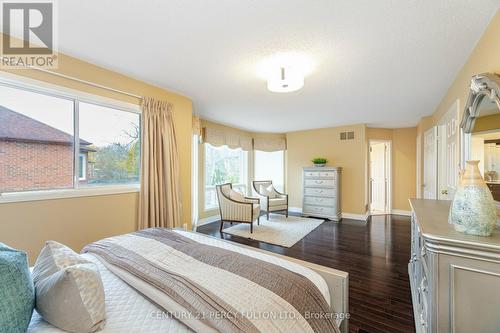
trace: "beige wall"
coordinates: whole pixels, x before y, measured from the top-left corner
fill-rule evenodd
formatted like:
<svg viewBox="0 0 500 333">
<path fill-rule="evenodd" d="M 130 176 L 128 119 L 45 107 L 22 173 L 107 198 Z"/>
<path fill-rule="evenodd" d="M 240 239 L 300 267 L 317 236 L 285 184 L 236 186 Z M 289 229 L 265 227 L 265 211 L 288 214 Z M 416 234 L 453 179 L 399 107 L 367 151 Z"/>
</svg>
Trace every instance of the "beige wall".
<svg viewBox="0 0 500 333">
<path fill-rule="evenodd" d="M 450 86 L 445 95 L 431 115 L 422 119 L 417 127 L 417 132 L 421 137 L 421 144 L 423 141 L 423 133 L 431 127 L 437 124 L 439 120 L 458 98 L 460 107 L 460 119 L 463 112 L 463 108 L 466 102 L 469 90 L 470 80 L 473 75 L 489 72 L 500 73 L 500 44 L 499 40 L 500 32 L 500 10 L 498 10 L 483 35 L 480 39 L 466 62 Z M 421 163 L 420 168 L 423 176 L 423 158 L 421 158 Z"/>
<path fill-rule="evenodd" d="M 416 147 L 417 127 L 410 128 L 389 129 L 373 128 L 367 128 L 367 139 L 391 140 L 392 146 L 392 154 L 391 158 L 392 164 L 392 209 L 408 211 L 411 210 L 407 199 L 416 197 Z"/>
<path fill-rule="evenodd" d="M 120 195 L 54 200 L 9 204 L 0 204 L 0 241 L 28 251 L 31 260 L 36 256 L 43 241 L 50 239 L 60 240 L 78 250 L 84 245 L 102 237 L 129 232 L 137 227 L 137 194 L 120 194 Z M 188 98 L 77 59 L 60 54 L 57 72 L 142 96 L 148 96 L 169 101 L 174 104 L 173 113 L 174 123 L 180 155 L 180 169 L 183 222 L 191 225 L 191 150 L 192 128 L 192 101 Z M 30 78 L 132 103 L 139 103 L 136 99 L 37 71 L 24 69 L 9 72 Z"/>
<path fill-rule="evenodd" d="M 476 119 L 474 126 L 473 132 L 480 132 L 500 129 L 500 114 L 495 114 L 491 115 L 482 117 Z"/>
<path fill-rule="evenodd" d="M 93 241 L 110 236 L 136 231 L 138 194 L 134 193 L 86 197 L 4 204 L 0 204 L 0 241 L 9 245 L 23 250 L 28 253 L 30 264 L 33 264 L 46 240 L 55 240 L 68 246 L 79 252 L 83 246 Z"/>
<path fill-rule="evenodd" d="M 366 134 L 366 125 L 353 125 L 340 127 L 319 129 L 287 133 L 287 189 L 291 207 L 302 207 L 302 167 L 312 166 L 311 159 L 318 156 L 326 157 L 330 166 L 342 166 L 342 190 L 341 197 L 343 213 L 366 214 L 366 159 L 367 155 Z M 340 141 L 339 134 L 344 131 L 355 131 L 355 140 Z"/>
</svg>

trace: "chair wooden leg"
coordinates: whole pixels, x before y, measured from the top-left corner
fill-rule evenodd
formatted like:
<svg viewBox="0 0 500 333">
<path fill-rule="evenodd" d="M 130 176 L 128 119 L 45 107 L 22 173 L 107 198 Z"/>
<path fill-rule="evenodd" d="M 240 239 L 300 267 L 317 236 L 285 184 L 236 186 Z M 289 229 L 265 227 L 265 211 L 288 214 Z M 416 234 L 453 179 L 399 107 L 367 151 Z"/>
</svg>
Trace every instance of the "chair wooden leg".
<svg viewBox="0 0 500 333">
<path fill-rule="evenodd" d="M 267 219 L 269 222 L 269 208 L 266 213 L 267 213 Z"/>
<path fill-rule="evenodd" d="M 286 218 L 288 218 L 289 214 L 288 209 L 286 211 Z"/>
<path fill-rule="evenodd" d="M 257 220 L 257 225 L 260 225 L 260 214 Z"/>
<path fill-rule="evenodd" d="M 220 232 L 222 232 L 223 228 L 224 221 L 222 220 L 221 219 L 220 228 Z"/>
<path fill-rule="evenodd" d="M 250 230 L 252 234 L 253 232 L 253 222 L 249 224 L 252 226 L 250 226 Z"/>
<path fill-rule="evenodd" d="M 233 225 L 233 222 L 230 222 L 230 225 Z"/>
</svg>

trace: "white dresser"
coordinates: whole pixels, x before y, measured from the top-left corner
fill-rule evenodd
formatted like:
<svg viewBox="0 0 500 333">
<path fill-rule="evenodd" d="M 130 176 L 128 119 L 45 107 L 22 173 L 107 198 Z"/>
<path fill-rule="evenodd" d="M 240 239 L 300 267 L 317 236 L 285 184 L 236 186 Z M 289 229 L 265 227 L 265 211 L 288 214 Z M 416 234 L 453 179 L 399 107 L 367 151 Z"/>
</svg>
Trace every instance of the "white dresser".
<svg viewBox="0 0 500 333">
<path fill-rule="evenodd" d="M 416 327 L 416 332 L 423 332 L 496 333 L 500 332 L 500 231 L 495 230 L 491 237 L 483 237 L 463 234 L 454 230 L 453 226 L 447 222 L 451 201 L 435 200 L 411 199 L 412 215 L 411 256 L 408 266 Z"/>
<path fill-rule="evenodd" d="M 340 199 L 341 179 L 341 167 L 307 167 L 303 169 L 303 196 L 302 215 L 318 217 L 330 219 L 335 221 L 339 221 L 341 217 L 341 203 Z"/>
</svg>

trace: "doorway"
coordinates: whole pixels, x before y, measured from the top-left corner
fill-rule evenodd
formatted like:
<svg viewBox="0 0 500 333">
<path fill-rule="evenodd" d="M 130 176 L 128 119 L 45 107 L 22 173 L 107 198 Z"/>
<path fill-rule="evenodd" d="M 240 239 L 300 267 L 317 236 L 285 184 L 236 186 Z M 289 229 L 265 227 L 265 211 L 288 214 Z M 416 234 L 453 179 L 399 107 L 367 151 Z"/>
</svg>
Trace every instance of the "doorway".
<svg viewBox="0 0 500 333">
<path fill-rule="evenodd" d="M 369 196 L 370 214 L 372 215 L 391 214 L 391 209 L 391 158 L 392 154 L 391 149 L 391 141 L 387 140 L 369 140 L 369 186 L 370 184 Z"/>
</svg>

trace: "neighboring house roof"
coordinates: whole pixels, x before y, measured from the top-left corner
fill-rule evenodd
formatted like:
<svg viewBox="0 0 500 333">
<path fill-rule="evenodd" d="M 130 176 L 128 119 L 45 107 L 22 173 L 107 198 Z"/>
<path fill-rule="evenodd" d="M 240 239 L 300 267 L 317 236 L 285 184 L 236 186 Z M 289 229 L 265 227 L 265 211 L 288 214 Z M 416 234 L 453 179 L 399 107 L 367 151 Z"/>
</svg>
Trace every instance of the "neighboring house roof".
<svg viewBox="0 0 500 333">
<path fill-rule="evenodd" d="M 0 105 L 0 140 L 42 143 L 65 144 L 73 144 L 73 136 L 65 132 L 22 114 L 19 113 Z M 89 146 L 93 143 L 80 139 L 80 144 L 81 150 L 90 151 L 94 150 Z"/>
</svg>

